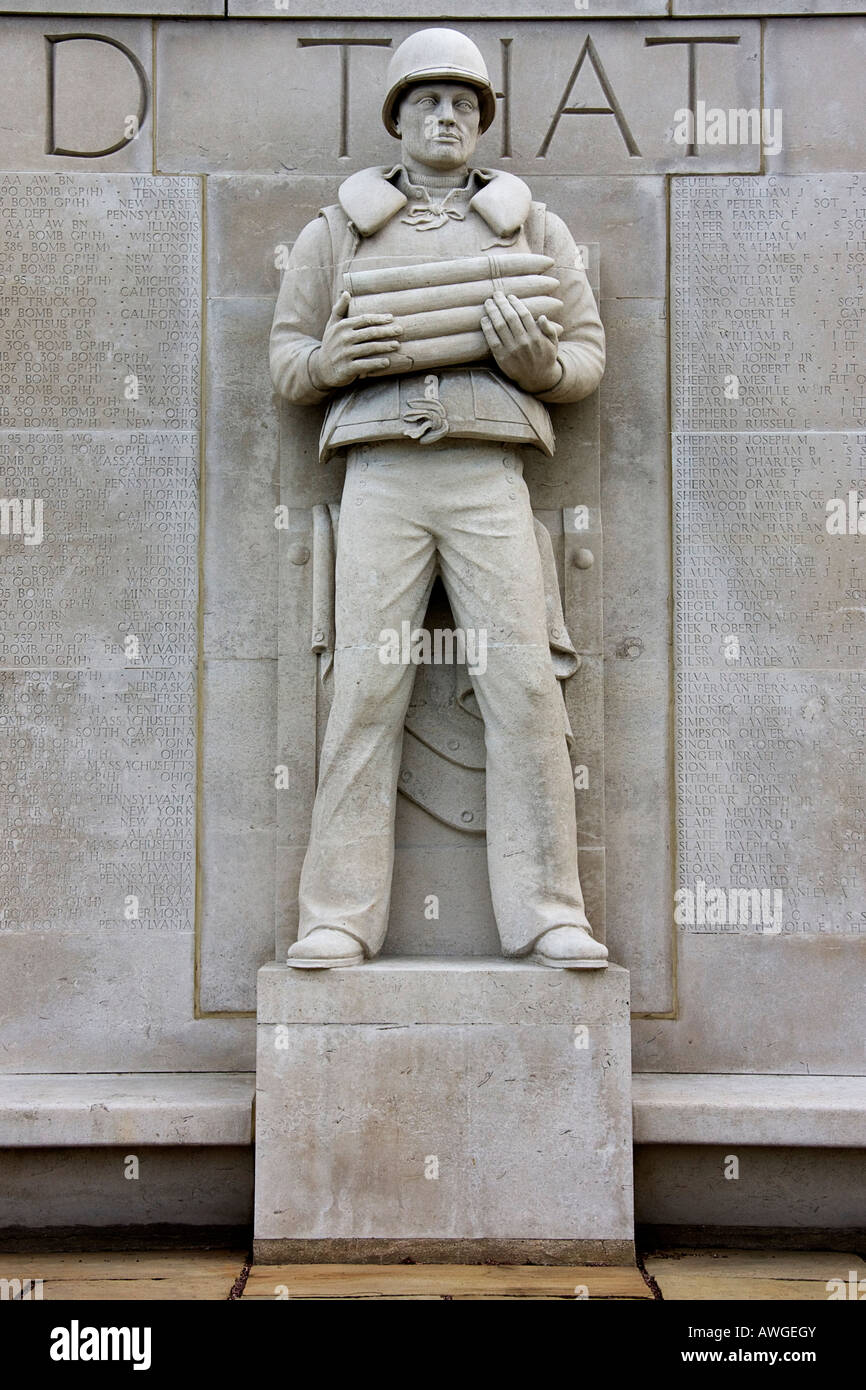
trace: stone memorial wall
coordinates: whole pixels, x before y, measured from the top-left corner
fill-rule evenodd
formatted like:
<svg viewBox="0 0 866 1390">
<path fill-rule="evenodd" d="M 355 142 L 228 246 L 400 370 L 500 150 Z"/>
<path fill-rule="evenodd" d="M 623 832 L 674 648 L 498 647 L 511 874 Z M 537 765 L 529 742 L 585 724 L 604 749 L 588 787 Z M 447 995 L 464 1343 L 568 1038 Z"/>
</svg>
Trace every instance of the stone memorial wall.
<svg viewBox="0 0 866 1390">
<path fill-rule="evenodd" d="M 340 500 L 341 470 L 317 464 L 318 410 L 277 404 L 267 369 L 267 339 L 282 266 L 297 233 L 357 167 L 394 162 L 396 147 L 380 126 L 378 96 L 390 50 L 433 10 L 419 0 L 394 16 L 349 3 L 310 5 L 302 16 L 264 0 L 84 4 L 56 16 L 43 0 L 0 18 L 0 50 L 14 79 L 0 90 L 0 200 L 5 226 L 0 293 L 0 471 L 3 653 L 0 657 L 0 758 L 7 785 L 0 846 L 3 1067 L 10 1071 L 246 1071 L 252 1066 L 256 968 L 285 948 L 310 811 L 322 717 L 311 634 L 314 510 Z M 866 32 L 853 4 L 793 17 L 785 4 L 595 0 L 587 11 L 545 2 L 529 17 L 507 0 L 478 16 L 435 7 L 479 42 L 498 88 L 498 119 L 479 147 L 479 163 L 519 173 L 593 254 L 609 360 L 598 398 L 556 419 L 561 452 L 526 469 L 537 514 L 550 525 L 583 667 L 568 698 L 589 746 L 590 790 L 578 804 L 586 888 L 614 960 L 630 969 L 636 1071 L 859 1074 L 865 1060 L 847 1036 L 861 969 L 864 925 L 864 566 L 857 500 L 866 497 L 866 367 L 863 348 L 866 206 L 863 122 L 857 114 Z M 423 904 L 434 851 L 458 844 L 458 831 L 431 831 L 416 803 L 401 800 L 395 953 L 494 949 L 479 849 L 465 846 L 468 892 L 455 897 L 439 934 L 424 935 Z M 712 890 L 747 892 L 733 921 Z M 62 1020 L 62 1045 L 38 1023 L 47 1010 Z M 589 533 L 574 532 L 574 507 L 589 507 Z M 830 500 L 840 500 L 838 533 L 827 528 Z M 588 546 L 592 568 L 569 563 Z"/>
</svg>

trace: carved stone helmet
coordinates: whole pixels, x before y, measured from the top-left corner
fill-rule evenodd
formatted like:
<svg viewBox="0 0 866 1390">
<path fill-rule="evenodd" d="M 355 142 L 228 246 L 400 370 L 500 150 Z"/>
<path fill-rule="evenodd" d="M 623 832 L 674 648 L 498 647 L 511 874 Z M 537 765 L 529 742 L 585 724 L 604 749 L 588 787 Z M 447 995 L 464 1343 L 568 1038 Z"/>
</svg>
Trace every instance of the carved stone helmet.
<svg viewBox="0 0 866 1390">
<path fill-rule="evenodd" d="M 470 85 L 478 90 L 480 111 L 480 130 L 482 134 L 492 123 L 495 115 L 496 99 L 483 57 L 474 42 L 460 31 L 444 28 L 429 28 L 414 32 L 397 47 L 390 61 L 387 76 L 388 89 L 382 111 L 382 118 L 388 132 L 396 137 L 398 132 L 394 122 L 395 111 L 404 90 L 411 85 L 431 78 Z"/>
</svg>

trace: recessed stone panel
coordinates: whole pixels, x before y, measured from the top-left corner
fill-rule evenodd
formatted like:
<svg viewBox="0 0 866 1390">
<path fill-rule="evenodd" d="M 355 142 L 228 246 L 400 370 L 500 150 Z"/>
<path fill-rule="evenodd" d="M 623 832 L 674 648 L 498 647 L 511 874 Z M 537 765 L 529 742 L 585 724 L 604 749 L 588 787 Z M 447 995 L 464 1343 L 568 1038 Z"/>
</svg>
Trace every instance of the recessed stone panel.
<svg viewBox="0 0 866 1390">
<path fill-rule="evenodd" d="M 767 667 L 861 671 L 866 661 L 866 623 L 863 551 L 866 538 L 866 433 L 677 434 L 674 451 L 676 562 L 676 639 L 680 668 L 742 671 Z"/>
<path fill-rule="evenodd" d="M 198 444 L 195 433 L 157 430 L 129 431 L 0 430 L 0 474 L 4 496 L 0 550 L 7 582 L 0 597 L 0 666 L 17 669 L 158 667 L 189 671 L 196 661 L 197 625 Z"/>
<path fill-rule="evenodd" d="M 866 422 L 866 379 L 861 366 L 866 301 L 862 287 L 866 265 L 862 228 L 866 222 L 866 176 L 829 173 L 820 177 L 770 177 L 758 179 L 676 179 L 672 187 L 672 363 L 675 425 L 684 430 L 748 430 L 857 429 Z"/>
<path fill-rule="evenodd" d="M 152 670 L 1 672 L 2 714 L 0 745 L 10 787 L 3 815 L 3 845 L 0 867 L 4 887 L 0 921 L 5 930 L 192 931 L 194 908 L 196 740 L 194 671 Z"/>
<path fill-rule="evenodd" d="M 201 213 L 198 180 L 108 175 L 1 173 L 0 198 L 7 230 L 2 254 L 5 284 L 1 299 L 4 322 L 0 424 L 6 428 L 50 427 L 69 429 L 191 429 L 197 427 L 199 410 L 200 260 Z"/>
<path fill-rule="evenodd" d="M 863 848 L 866 843 L 866 808 L 861 791 L 866 756 L 866 682 L 862 672 L 804 670 L 749 672 L 682 671 L 677 679 L 677 814 L 680 890 L 690 895 L 680 908 L 684 929 L 712 933 L 866 933 L 866 877 Z"/>
</svg>

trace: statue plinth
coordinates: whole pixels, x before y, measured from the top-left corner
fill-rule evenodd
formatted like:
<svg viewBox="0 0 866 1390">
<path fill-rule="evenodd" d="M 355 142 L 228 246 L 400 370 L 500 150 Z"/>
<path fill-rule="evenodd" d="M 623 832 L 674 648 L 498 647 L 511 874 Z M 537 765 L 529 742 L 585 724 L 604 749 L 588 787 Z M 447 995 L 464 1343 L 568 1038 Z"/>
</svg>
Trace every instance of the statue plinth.
<svg viewBox="0 0 866 1390">
<path fill-rule="evenodd" d="M 266 1263 L 331 1261 L 512 1262 L 619 1264 L 633 1258 L 631 1091 L 628 973 L 618 966 L 599 972 L 555 971 L 517 959 L 384 959 L 351 969 L 302 973 L 278 964 L 265 966 L 258 978 L 255 1260 Z"/>
</svg>

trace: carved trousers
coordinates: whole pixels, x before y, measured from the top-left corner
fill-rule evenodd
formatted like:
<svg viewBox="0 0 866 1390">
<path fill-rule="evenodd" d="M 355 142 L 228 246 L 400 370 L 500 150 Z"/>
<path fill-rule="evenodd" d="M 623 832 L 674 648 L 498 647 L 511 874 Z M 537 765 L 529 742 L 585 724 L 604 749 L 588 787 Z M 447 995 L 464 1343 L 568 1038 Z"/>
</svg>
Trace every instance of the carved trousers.
<svg viewBox="0 0 866 1390">
<path fill-rule="evenodd" d="M 542 570 L 519 451 L 504 444 L 454 441 L 426 447 L 410 442 L 364 445 L 350 451 L 340 513 L 336 571 L 334 697 L 323 746 L 309 844 L 300 881 L 300 938 L 319 926 L 338 926 L 356 938 L 372 958 L 386 936 L 394 854 L 394 823 L 404 720 L 413 689 L 415 665 L 383 659 L 390 635 L 422 625 L 435 575 L 441 574 L 457 627 L 486 643 L 486 660 L 469 669 L 485 728 L 488 873 L 495 916 L 505 955 L 525 955 L 544 931 L 556 925 L 587 925 L 578 874 L 574 793 L 560 696 L 549 651 Z"/>
</svg>

